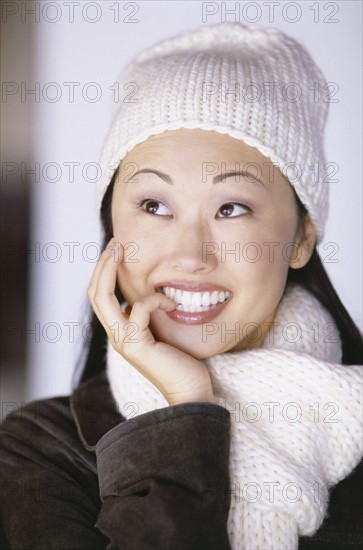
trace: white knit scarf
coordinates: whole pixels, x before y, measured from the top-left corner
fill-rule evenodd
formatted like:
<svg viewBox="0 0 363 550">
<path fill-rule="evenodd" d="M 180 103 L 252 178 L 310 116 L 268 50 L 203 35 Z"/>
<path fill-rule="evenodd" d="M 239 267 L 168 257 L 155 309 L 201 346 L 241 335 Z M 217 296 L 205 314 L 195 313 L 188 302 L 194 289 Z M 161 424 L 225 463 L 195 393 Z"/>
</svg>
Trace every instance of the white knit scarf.
<svg viewBox="0 0 363 550">
<path fill-rule="evenodd" d="M 289 285 L 280 303 L 273 327 L 265 338 L 262 348 L 217 355 L 204 360 L 210 374 L 216 402 L 231 411 L 230 479 L 231 503 L 228 520 L 228 533 L 233 550 L 297 549 L 299 536 L 309 536 L 316 532 L 327 513 L 329 494 L 327 489 L 349 475 L 362 458 L 362 367 L 341 365 L 341 344 L 338 331 L 330 315 L 310 293 L 296 285 Z M 107 375 L 113 395 L 120 411 L 126 417 L 169 406 L 162 394 L 118 353 L 108 341 L 107 360 Z"/>
</svg>

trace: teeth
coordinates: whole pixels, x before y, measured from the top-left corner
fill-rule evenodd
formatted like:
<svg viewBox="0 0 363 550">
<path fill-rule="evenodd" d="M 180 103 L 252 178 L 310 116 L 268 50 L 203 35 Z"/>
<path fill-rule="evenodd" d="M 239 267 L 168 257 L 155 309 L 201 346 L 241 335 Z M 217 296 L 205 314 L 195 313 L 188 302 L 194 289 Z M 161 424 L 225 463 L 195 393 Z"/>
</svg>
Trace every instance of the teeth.
<svg viewBox="0 0 363 550">
<path fill-rule="evenodd" d="M 176 309 L 179 311 L 192 312 L 200 312 L 209 310 L 212 307 L 227 300 L 231 295 L 231 293 L 227 291 L 220 291 L 216 290 L 212 292 L 205 291 L 203 292 L 196 292 L 184 291 L 170 287 L 163 287 L 162 292 L 168 297 L 174 300 L 178 304 Z"/>
<path fill-rule="evenodd" d="M 192 294 L 191 305 L 197 307 L 201 305 L 201 293 L 197 292 L 193 293 Z"/>
<path fill-rule="evenodd" d="M 205 306 L 209 306 L 210 304 L 210 296 L 209 292 L 204 292 L 202 295 L 202 305 Z"/>
<path fill-rule="evenodd" d="M 213 291 L 212 296 L 211 294 L 210 302 L 212 305 L 216 305 L 217 304 L 219 299 L 219 295 L 218 291 Z"/>
<path fill-rule="evenodd" d="M 182 292 L 181 302 L 183 306 L 187 307 L 188 309 L 191 304 L 192 294 L 193 293 L 186 292 Z"/>
</svg>

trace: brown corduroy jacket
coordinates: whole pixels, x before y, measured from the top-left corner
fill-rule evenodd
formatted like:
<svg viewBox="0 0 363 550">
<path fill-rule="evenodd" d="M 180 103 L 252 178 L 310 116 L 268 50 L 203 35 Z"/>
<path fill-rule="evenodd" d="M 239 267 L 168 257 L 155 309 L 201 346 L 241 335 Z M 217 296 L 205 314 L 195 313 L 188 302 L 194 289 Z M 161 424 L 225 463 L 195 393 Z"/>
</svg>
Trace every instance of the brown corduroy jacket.
<svg viewBox="0 0 363 550">
<path fill-rule="evenodd" d="M 231 495 L 228 467 L 230 436 L 230 413 L 221 406 L 209 403 L 191 403 L 163 408 L 131 418 L 135 406 L 132 402 L 122 411 L 117 410 L 105 372 L 80 385 L 70 397 L 59 397 L 32 402 L 8 415 L 1 427 L 1 494 L 2 548 L 20 549 L 69 550 L 81 549 L 138 550 L 231 550 L 227 532 L 227 521 Z M 357 550 L 363 548 L 363 467 L 361 463 L 352 474 L 335 486 L 330 497 L 328 516 L 314 536 L 299 538 L 299 550 Z"/>
</svg>

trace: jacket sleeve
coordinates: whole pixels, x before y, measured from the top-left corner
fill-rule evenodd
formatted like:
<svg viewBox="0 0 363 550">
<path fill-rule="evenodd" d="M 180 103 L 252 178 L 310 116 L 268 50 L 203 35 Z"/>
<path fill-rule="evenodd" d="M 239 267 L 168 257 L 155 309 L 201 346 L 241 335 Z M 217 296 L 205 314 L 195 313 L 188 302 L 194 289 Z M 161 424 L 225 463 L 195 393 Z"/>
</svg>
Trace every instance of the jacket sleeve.
<svg viewBox="0 0 363 550">
<path fill-rule="evenodd" d="M 0 457 L 0 488 L 1 492 L 0 511 L 2 525 L 1 534 L 3 547 L 13 550 L 100 550 L 107 547 L 108 540 L 94 527 L 101 503 L 99 497 L 94 453 L 86 452 L 78 437 L 78 433 L 70 415 L 67 398 L 56 398 L 52 400 L 37 401 L 29 403 L 7 417 L 0 427 L 1 440 Z M 92 472 L 92 458 L 94 465 Z"/>
<path fill-rule="evenodd" d="M 107 549 L 180 550 L 230 550 L 230 545 L 227 532 L 227 521 L 230 501 L 228 465 L 229 451 L 230 413 L 221 406 L 209 403 L 187 403 L 156 410 L 123 422 L 104 435 L 98 443 L 96 449 L 101 498 L 103 503 L 96 525 L 111 541 Z"/>
<path fill-rule="evenodd" d="M 13 550 L 97 550 L 134 550 L 205 549 L 230 550 L 226 527 L 230 502 L 228 468 L 230 415 L 222 406 L 206 403 L 191 403 L 159 409 L 122 422 L 106 433 L 98 442 L 95 454 L 84 449 L 69 411 L 69 405 L 66 397 L 27 404 L 17 412 L 9 415 L 1 426 L 0 482 L 1 495 L 0 512 L 2 524 L 1 536 L 4 547 Z"/>
</svg>

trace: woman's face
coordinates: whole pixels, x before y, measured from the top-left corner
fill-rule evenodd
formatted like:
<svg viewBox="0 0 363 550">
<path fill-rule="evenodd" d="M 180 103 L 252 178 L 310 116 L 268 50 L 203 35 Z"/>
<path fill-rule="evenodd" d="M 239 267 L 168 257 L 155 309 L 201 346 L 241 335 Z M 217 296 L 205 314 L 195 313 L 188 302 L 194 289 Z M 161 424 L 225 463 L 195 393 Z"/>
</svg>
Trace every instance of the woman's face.
<svg viewBox="0 0 363 550">
<path fill-rule="evenodd" d="M 150 327 L 156 339 L 174 346 L 199 359 L 224 352 L 259 346 L 266 335 L 284 291 L 289 265 L 300 268 L 307 260 L 307 251 L 300 241 L 299 219 L 292 189 L 277 168 L 257 150 L 227 135 L 196 129 L 180 129 L 153 136 L 135 147 L 123 160 L 113 192 L 112 215 L 115 240 L 125 245 L 125 258 L 118 268 L 117 281 L 123 295 L 130 305 L 150 294 L 161 291 L 180 304 L 171 314 L 158 310 L 152 314 Z"/>
</svg>

